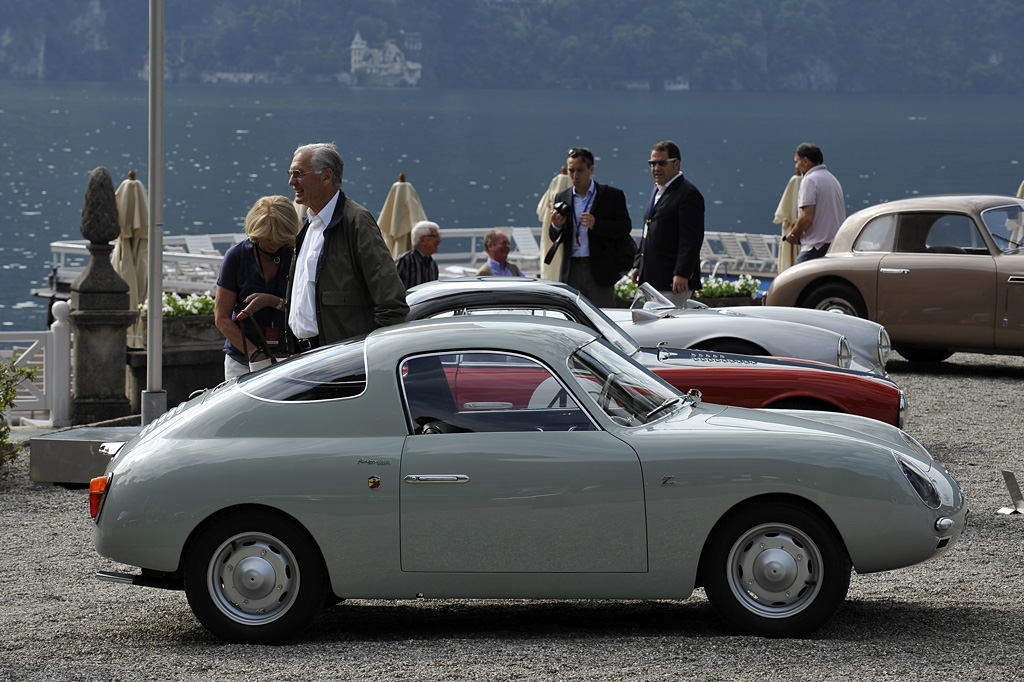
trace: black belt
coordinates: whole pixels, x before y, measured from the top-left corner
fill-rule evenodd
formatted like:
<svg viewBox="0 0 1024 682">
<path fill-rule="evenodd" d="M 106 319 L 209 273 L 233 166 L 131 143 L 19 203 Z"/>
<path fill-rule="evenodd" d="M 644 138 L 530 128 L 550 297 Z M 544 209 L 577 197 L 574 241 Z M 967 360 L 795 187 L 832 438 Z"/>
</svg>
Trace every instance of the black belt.
<svg viewBox="0 0 1024 682">
<path fill-rule="evenodd" d="M 588 262 L 590 258 L 588 257 L 572 257 L 571 259 L 572 261 L 583 262 Z"/>
<path fill-rule="evenodd" d="M 319 337 L 315 336 L 304 339 L 296 339 L 296 343 L 297 347 L 300 352 L 308 351 L 316 348 L 320 346 Z"/>
</svg>

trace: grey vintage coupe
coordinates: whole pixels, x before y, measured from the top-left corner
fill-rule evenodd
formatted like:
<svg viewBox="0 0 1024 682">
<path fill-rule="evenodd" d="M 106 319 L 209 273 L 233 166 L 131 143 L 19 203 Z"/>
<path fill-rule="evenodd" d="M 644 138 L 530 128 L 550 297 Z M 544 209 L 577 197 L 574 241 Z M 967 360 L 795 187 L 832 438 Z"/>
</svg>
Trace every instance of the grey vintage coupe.
<svg viewBox="0 0 1024 682">
<path fill-rule="evenodd" d="M 519 598 L 684 599 L 699 585 L 732 629 L 767 636 L 801 636 L 823 625 L 846 597 L 852 568 L 862 573 L 900 568 L 940 556 L 954 545 L 964 529 L 967 507 L 958 485 L 908 433 L 874 420 L 835 413 L 773 413 L 702 403 L 698 396 L 680 393 L 590 330 L 570 322 L 513 316 L 411 322 L 305 354 L 205 392 L 149 424 L 128 444 L 109 444 L 110 465 L 89 487 L 95 546 L 100 555 L 141 569 L 140 573 L 100 572 L 102 579 L 182 590 L 199 621 L 223 640 L 273 644 L 295 636 L 325 604 L 346 598 Z"/>
</svg>

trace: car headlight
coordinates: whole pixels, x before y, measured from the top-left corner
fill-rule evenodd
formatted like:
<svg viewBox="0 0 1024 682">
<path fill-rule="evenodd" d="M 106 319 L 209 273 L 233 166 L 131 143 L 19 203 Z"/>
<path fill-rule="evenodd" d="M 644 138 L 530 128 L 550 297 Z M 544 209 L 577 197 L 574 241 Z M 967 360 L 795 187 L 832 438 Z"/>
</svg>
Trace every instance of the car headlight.
<svg viewBox="0 0 1024 682">
<path fill-rule="evenodd" d="M 851 367 L 852 361 L 852 352 L 848 341 L 845 336 L 841 336 L 838 345 L 838 366 L 841 368 L 847 369 Z"/>
<path fill-rule="evenodd" d="M 883 370 L 887 362 L 891 353 L 892 347 L 890 336 L 884 327 L 880 327 L 878 343 L 878 358 Z"/>
<path fill-rule="evenodd" d="M 900 434 L 907 445 L 923 458 L 930 461 L 934 461 L 934 459 L 923 445 L 912 436 L 901 429 Z"/>
<path fill-rule="evenodd" d="M 918 465 L 909 459 L 896 454 L 895 457 L 902 471 L 924 504 L 930 508 L 935 509 L 941 507 L 941 496 L 932 481 L 927 477 L 926 473 L 919 470 Z"/>
</svg>

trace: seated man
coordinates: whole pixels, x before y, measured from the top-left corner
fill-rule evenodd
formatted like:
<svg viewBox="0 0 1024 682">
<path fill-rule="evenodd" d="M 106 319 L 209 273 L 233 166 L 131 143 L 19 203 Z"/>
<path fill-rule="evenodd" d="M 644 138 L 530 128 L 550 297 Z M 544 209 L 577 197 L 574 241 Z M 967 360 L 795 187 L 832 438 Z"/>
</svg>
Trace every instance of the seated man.
<svg viewBox="0 0 1024 682">
<path fill-rule="evenodd" d="M 508 255 L 510 251 L 511 243 L 507 235 L 500 230 L 492 229 L 484 236 L 484 245 L 488 255 L 488 262 L 480 267 L 477 272 L 477 276 L 493 276 L 520 277 L 525 276 L 516 265 L 507 261 Z"/>
</svg>

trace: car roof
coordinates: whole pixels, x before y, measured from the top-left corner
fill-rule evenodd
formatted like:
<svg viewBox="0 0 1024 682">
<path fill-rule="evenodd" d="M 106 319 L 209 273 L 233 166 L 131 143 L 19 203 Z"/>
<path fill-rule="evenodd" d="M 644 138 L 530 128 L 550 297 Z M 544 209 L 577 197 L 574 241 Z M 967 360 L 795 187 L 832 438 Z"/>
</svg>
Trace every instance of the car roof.
<svg viewBox="0 0 1024 682">
<path fill-rule="evenodd" d="M 374 358 L 394 358 L 416 353 L 465 349 L 497 349 L 552 359 L 564 359 L 575 350 L 599 337 L 591 329 L 570 321 L 522 315 L 504 315 L 498 316 L 446 318 L 414 321 L 379 329 L 370 334 L 366 341 L 368 357 L 372 363 Z"/>
<path fill-rule="evenodd" d="M 407 294 L 407 301 L 410 306 L 422 301 L 460 294 L 464 292 L 491 291 L 496 293 L 505 292 L 521 293 L 525 296 L 542 297 L 555 297 L 555 301 L 566 298 L 575 299 L 580 296 L 579 291 L 564 283 L 536 278 L 479 276 L 471 277 L 447 278 L 421 284 L 410 289 Z"/>
<path fill-rule="evenodd" d="M 852 250 L 853 244 L 863 226 L 878 216 L 894 213 L 923 212 L 954 212 L 976 215 L 987 209 L 1014 204 L 1024 207 L 1024 200 L 1011 196 L 984 194 L 946 194 L 943 195 L 920 196 L 885 202 L 865 208 L 850 215 L 842 225 L 833 242 L 832 253 L 843 253 Z"/>
<path fill-rule="evenodd" d="M 945 195 L 919 196 L 881 203 L 858 211 L 850 216 L 851 220 L 854 216 L 862 216 L 902 211 L 954 211 L 979 212 L 989 208 L 1016 204 L 1024 206 L 1024 200 L 1011 196 L 979 194 L 947 194 Z"/>
</svg>

